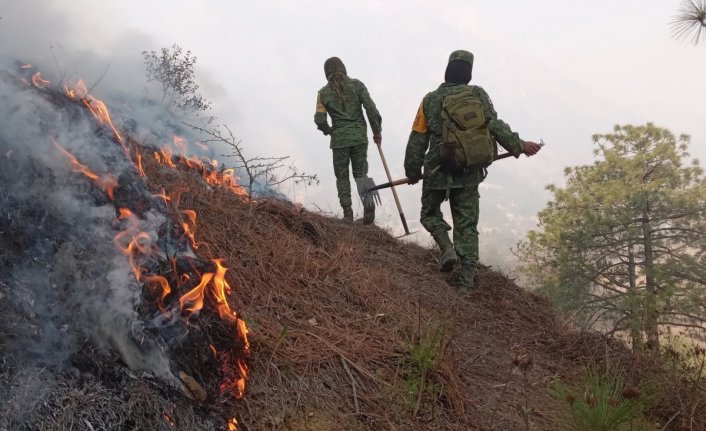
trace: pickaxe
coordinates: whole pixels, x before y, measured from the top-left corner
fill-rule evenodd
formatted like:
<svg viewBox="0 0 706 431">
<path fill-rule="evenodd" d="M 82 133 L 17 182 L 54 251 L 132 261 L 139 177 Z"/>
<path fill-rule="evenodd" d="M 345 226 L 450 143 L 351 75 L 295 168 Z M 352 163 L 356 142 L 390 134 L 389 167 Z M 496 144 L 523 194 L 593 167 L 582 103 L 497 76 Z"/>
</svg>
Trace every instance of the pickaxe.
<svg viewBox="0 0 706 431">
<path fill-rule="evenodd" d="M 364 204 L 371 204 L 380 203 L 380 199 L 377 191 L 381 189 L 391 188 L 400 216 L 405 232 L 404 236 L 411 234 L 408 228 L 395 187 L 395 186 L 409 183 L 409 178 L 404 178 L 393 181 L 390 173 L 380 144 L 377 144 L 378 148 L 389 182 L 378 185 L 375 185 L 372 178 L 364 178 L 357 183 L 359 193 Z M 512 153 L 507 152 L 497 156 L 494 160 L 497 161 L 512 156 Z M 545 146 L 544 141 L 540 139 L 540 146 Z"/>
<path fill-rule="evenodd" d="M 409 180 L 407 177 L 392 181 L 388 171 L 388 179 L 391 181 L 379 185 L 375 185 L 363 190 L 364 194 L 370 193 L 371 194 L 376 191 L 387 188 L 392 188 L 393 192 L 393 195 L 397 198 L 396 192 L 393 186 L 408 184 Z M 512 155 L 511 153 L 503 153 L 493 160 L 498 160 L 506 158 Z"/>
<path fill-rule="evenodd" d="M 381 184 L 377 187 L 374 182 L 370 187 L 361 190 L 361 198 L 366 199 L 365 194 L 373 195 L 377 195 L 377 191 L 383 189 L 391 187 L 396 198 L 398 194 L 394 192 L 394 187 L 400 185 L 409 183 L 409 178 L 401 178 L 401 179 L 392 181 L 392 179 L 389 174 L 389 171 L 387 171 L 387 166 L 384 161 L 385 159 L 383 156 L 383 164 L 385 164 L 385 169 L 388 175 L 387 176 L 390 181 L 386 183 Z M 511 153 L 504 153 L 495 158 L 495 160 L 499 160 L 507 158 L 513 155 Z M 540 139 L 539 144 L 540 146 L 544 146 L 544 141 Z M 377 199 L 378 203 L 380 200 L 379 195 Z M 372 177 L 368 179 L 372 181 Z M 382 157 L 382 152 L 380 154 Z"/>
</svg>

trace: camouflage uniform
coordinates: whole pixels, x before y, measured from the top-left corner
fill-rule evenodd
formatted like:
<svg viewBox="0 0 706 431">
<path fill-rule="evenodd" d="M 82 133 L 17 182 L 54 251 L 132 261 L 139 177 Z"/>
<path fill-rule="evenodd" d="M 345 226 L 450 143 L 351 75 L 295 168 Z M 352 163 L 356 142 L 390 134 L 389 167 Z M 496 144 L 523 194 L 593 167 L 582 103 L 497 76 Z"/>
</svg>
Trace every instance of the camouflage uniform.
<svg viewBox="0 0 706 431">
<path fill-rule="evenodd" d="M 441 170 L 440 158 L 441 132 L 442 125 L 441 112 L 442 101 L 445 96 L 462 91 L 468 87 L 464 84 L 445 82 L 424 97 L 419 107 L 407 145 L 404 165 L 407 178 L 422 178 L 422 166 L 424 166 L 422 196 L 421 224 L 439 241 L 437 237 L 448 237 L 447 233 L 451 228 L 443 218 L 440 208 L 443 201 L 449 200 L 454 225 L 453 245 L 461 261 L 460 279 L 462 286 L 471 287 L 473 274 L 479 258 L 477 225 L 479 213 L 479 198 L 478 187 L 485 177 L 484 170 L 475 169 L 461 175 L 453 176 Z M 487 126 L 493 138 L 503 147 L 517 158 L 522 152 L 523 141 L 506 123 L 499 119 L 488 94 L 480 87 L 474 86 L 473 94 L 481 100 Z M 454 51 L 449 58 L 449 62 L 456 59 L 466 61 L 472 64 L 473 59 L 472 54 L 466 51 Z"/>
<path fill-rule="evenodd" d="M 314 118 L 317 128 L 326 135 L 330 135 L 330 147 L 333 153 L 333 164 L 340 205 L 344 208 L 344 216 L 348 214 L 352 215 L 351 187 L 349 177 L 349 163 L 351 164 L 354 178 L 364 178 L 368 173 L 367 152 L 368 144 L 367 125 L 361 108 L 365 109 L 373 133 L 377 134 L 381 132 L 381 117 L 364 84 L 356 79 L 348 78 L 346 82 L 345 93 L 346 106 L 342 106 L 331 87 L 331 82 L 319 90 Z M 328 125 L 327 114 L 331 116 L 332 126 Z"/>
</svg>

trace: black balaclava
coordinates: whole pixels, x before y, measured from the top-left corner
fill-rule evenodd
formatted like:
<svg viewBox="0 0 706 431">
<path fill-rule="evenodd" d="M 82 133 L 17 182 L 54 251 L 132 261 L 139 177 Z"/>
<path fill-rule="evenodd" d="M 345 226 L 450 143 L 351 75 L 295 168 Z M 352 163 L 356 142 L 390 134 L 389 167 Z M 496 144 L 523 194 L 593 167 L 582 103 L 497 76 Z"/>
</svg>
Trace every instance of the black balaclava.
<svg viewBox="0 0 706 431">
<path fill-rule="evenodd" d="M 445 73 L 445 82 L 450 83 L 464 84 L 468 84 L 471 80 L 472 76 L 472 65 L 467 62 L 463 60 L 453 60 L 448 63 Z"/>
<path fill-rule="evenodd" d="M 449 83 L 468 84 L 472 77 L 472 72 L 474 57 L 471 52 L 464 50 L 456 50 L 450 54 L 445 74 L 445 82 Z"/>
</svg>

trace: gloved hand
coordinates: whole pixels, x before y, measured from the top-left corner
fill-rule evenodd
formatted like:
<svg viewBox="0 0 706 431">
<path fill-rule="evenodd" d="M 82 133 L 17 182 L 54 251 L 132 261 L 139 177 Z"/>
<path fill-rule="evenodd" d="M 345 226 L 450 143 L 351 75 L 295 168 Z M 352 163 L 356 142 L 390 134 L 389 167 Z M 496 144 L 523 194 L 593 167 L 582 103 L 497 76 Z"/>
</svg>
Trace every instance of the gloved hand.
<svg viewBox="0 0 706 431">
<path fill-rule="evenodd" d="M 409 181 L 408 182 L 409 186 L 417 183 L 423 178 L 422 171 L 418 172 L 412 173 L 412 175 L 408 174 L 407 176 Z"/>
<path fill-rule="evenodd" d="M 525 141 L 522 148 L 522 152 L 529 157 L 530 156 L 534 155 L 542 148 L 543 144 L 539 144 L 534 142 L 529 141 Z"/>
<path fill-rule="evenodd" d="M 320 124 L 318 125 L 318 129 L 326 136 L 330 135 L 332 130 L 331 126 L 327 123 L 325 124 Z"/>
</svg>

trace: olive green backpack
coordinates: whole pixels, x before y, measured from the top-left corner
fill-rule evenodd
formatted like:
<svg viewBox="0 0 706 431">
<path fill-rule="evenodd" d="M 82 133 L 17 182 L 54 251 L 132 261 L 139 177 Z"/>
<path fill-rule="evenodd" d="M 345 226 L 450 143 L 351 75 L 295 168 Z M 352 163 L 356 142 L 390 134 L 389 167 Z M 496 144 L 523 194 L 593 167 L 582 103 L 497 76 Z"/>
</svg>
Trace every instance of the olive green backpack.
<svg viewBox="0 0 706 431">
<path fill-rule="evenodd" d="M 473 95 L 474 86 L 469 86 L 462 91 L 445 96 L 442 102 L 442 143 L 440 149 L 441 168 L 452 175 L 458 175 L 473 169 L 480 169 L 488 167 L 497 156 L 497 146 L 487 127 L 483 106 L 480 99 Z"/>
</svg>

